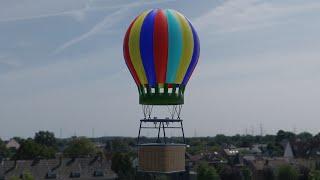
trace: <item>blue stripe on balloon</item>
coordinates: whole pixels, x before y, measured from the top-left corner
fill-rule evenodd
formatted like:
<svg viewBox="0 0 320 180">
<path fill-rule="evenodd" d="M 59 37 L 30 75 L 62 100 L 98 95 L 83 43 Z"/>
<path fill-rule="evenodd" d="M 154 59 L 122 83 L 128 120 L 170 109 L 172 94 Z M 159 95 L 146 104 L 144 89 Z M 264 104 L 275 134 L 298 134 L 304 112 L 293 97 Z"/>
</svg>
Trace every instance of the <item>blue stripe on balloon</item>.
<svg viewBox="0 0 320 180">
<path fill-rule="evenodd" d="M 140 52 L 145 72 L 147 77 L 148 83 L 150 86 L 155 87 L 156 85 L 156 77 L 154 61 L 153 44 L 154 21 L 154 20 L 157 10 L 152 10 L 145 18 L 141 28 L 140 37 Z"/>
<path fill-rule="evenodd" d="M 198 36 L 194 28 L 189 21 L 189 24 L 192 30 L 194 43 L 193 53 L 191 61 L 186 73 L 183 80 L 182 84 L 185 85 L 186 85 L 196 66 L 199 58 L 200 52 L 200 45 Z"/>
<path fill-rule="evenodd" d="M 182 36 L 181 27 L 178 19 L 177 18 L 171 10 L 166 10 L 166 14 L 168 23 L 168 62 L 167 66 L 166 83 L 175 83 L 177 71 L 180 63 L 180 59 L 182 51 Z"/>
</svg>

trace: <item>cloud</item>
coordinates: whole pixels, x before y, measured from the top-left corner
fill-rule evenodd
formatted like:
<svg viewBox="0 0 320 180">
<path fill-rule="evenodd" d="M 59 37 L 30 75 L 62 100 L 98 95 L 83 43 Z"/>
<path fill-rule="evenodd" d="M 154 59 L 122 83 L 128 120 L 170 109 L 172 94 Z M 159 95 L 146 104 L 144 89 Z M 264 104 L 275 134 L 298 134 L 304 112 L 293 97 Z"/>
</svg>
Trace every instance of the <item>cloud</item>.
<svg viewBox="0 0 320 180">
<path fill-rule="evenodd" d="M 53 6 L 51 3 L 45 3 L 37 6 L 37 3 L 33 3 L 27 7 L 20 7 L 24 5 L 11 7 L 9 6 L 6 7 L 5 4 L 0 10 L 5 11 L 6 9 L 10 9 L 10 12 L 1 14 L 0 11 L 0 22 L 10 22 L 30 20 L 59 16 L 68 16 L 73 17 L 76 21 L 81 21 L 86 18 L 86 14 L 90 11 L 99 11 L 103 10 L 121 8 L 126 5 L 117 5 L 99 6 L 95 6 L 91 5 L 93 1 L 70 1 L 67 5 L 65 1 L 59 1 L 57 0 Z M 41 11 L 39 10 L 38 6 L 41 6 Z"/>
<path fill-rule="evenodd" d="M 210 11 L 199 17 L 193 23 L 201 30 L 206 30 L 210 29 L 210 32 L 231 32 L 254 29 L 269 26 L 276 24 L 285 22 L 289 20 L 288 16 L 299 13 L 313 11 L 320 9 L 320 3 L 318 2 L 289 3 L 273 2 L 257 0 L 230 0 L 225 2 L 219 6 L 214 8 Z M 287 18 L 284 21 L 283 18 Z"/>
<path fill-rule="evenodd" d="M 1 7 L 0 8 L 0 22 L 11 22 L 18 21 L 35 19 L 40 18 L 44 18 L 54 16 L 58 16 L 71 15 L 77 10 L 83 9 L 84 6 L 85 8 L 85 1 L 80 1 L 82 0 L 77 1 L 79 3 L 75 3 L 76 1 L 72 0 L 68 1 L 68 2 L 60 0 L 52 1 L 38 1 L 36 0 L 31 3 L 29 3 L 25 1 L 20 1 L 19 3 L 12 1 L 7 2 L 3 3 Z"/>
<path fill-rule="evenodd" d="M 6 65 L 12 67 L 20 67 L 22 65 L 21 62 L 6 56 L 0 56 L 0 66 L 1 64 Z"/>
<path fill-rule="evenodd" d="M 161 3 L 169 1 L 173 1 L 171 0 L 168 0 L 164 1 L 159 1 L 143 2 L 139 1 L 121 6 L 122 7 L 113 13 L 107 16 L 101 21 L 99 22 L 95 25 L 88 31 L 83 34 L 68 41 L 63 44 L 54 51 L 54 54 L 57 54 L 61 52 L 67 48 L 76 44 L 82 41 L 83 40 L 88 38 L 102 31 L 110 28 L 114 26 L 115 23 L 120 21 L 121 20 L 126 17 L 126 13 L 130 11 L 133 8 L 138 7 L 142 5 L 152 4 Z"/>
<path fill-rule="evenodd" d="M 286 52 L 282 52 L 261 54 L 252 54 L 248 56 L 243 56 L 234 58 L 227 61 L 212 63 L 207 63 L 203 66 L 201 66 L 201 72 L 196 73 L 195 78 L 199 78 L 209 80 L 219 80 L 223 81 L 228 80 L 234 80 L 238 81 L 240 79 L 244 81 L 260 79 L 267 79 L 275 82 L 278 81 L 284 81 L 278 78 L 281 77 L 286 78 L 289 80 L 319 80 L 318 72 L 316 67 L 320 67 L 320 60 L 319 62 L 320 53 L 315 51 L 308 51 L 304 50 L 300 52 L 291 52 L 290 54 Z M 206 82 L 205 80 L 200 82 Z"/>
<path fill-rule="evenodd" d="M 135 129 L 127 129 L 122 127 L 123 123 L 122 119 L 139 118 L 139 114 L 135 112 L 138 107 L 128 103 L 124 105 L 122 99 L 131 100 L 136 105 L 138 101 L 138 93 L 128 71 L 125 68 L 125 63 L 121 56 L 121 49 L 116 47 L 106 49 L 98 53 L 93 53 L 74 61 L 69 58 L 58 60 L 54 63 L 46 66 L 31 67 L 27 69 L 21 69 L 0 75 L 0 82 L 1 86 L 0 91 L 0 110 L 1 118 L 0 137 L 20 136 L 27 137 L 39 129 L 47 129 L 51 131 L 59 132 L 59 127 L 62 127 L 65 136 L 70 136 L 76 129 L 78 134 L 85 135 L 88 127 L 95 127 L 97 134 L 101 135 L 106 131 L 112 135 L 129 135 L 134 133 Z M 19 131 L 15 130 L 17 122 L 25 127 Z M 129 121 L 130 127 L 135 126 L 135 121 Z M 120 61 L 110 61 L 106 60 L 106 56 L 113 60 L 116 59 Z M 126 113 L 121 113 L 119 109 L 126 109 Z"/>
<path fill-rule="evenodd" d="M 317 67 L 320 65 L 319 59 L 320 53 L 316 51 L 309 51 L 300 52 L 296 51 L 291 53 L 281 52 L 269 54 L 250 55 L 246 57 L 239 57 L 235 60 L 228 60 L 224 58 L 225 62 L 208 63 L 200 62 L 187 88 L 185 96 L 185 106 L 183 112 L 185 119 L 199 121 L 196 129 L 201 129 L 201 135 L 206 136 L 211 133 L 225 133 L 229 134 L 242 133 L 244 129 L 253 125 L 256 126 L 260 123 L 264 124 L 268 133 L 276 133 L 277 130 L 291 128 L 295 125 L 299 127 L 299 131 L 303 129 L 313 132 L 319 131 L 310 124 L 319 124 L 316 121 L 318 115 L 317 105 L 320 99 L 318 92 L 320 89 L 320 74 Z M 195 127 L 194 123 L 186 121 L 186 127 Z"/>
<path fill-rule="evenodd" d="M 115 22 L 117 22 L 124 17 L 123 14 L 125 12 L 129 10 L 131 6 L 127 6 L 118 10 L 104 18 L 104 19 L 92 27 L 89 31 L 85 33 L 66 42 L 59 47 L 54 51 L 54 54 L 57 54 L 61 52 L 65 49 L 91 36 L 94 35 L 99 32 L 103 29 L 105 29 L 109 28 L 113 26 Z M 132 6 L 136 4 L 137 3 L 132 3 Z"/>
</svg>

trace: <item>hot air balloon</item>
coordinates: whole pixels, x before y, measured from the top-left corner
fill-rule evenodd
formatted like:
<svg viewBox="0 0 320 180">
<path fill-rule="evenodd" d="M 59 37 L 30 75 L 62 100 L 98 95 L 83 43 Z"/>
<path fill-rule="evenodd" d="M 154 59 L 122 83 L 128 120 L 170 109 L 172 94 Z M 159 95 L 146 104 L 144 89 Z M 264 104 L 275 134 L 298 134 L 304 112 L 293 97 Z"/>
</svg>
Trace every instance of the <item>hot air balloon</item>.
<svg viewBox="0 0 320 180">
<path fill-rule="evenodd" d="M 200 51 L 199 38 L 194 28 L 188 19 L 180 13 L 174 10 L 168 9 L 164 10 L 160 9 L 152 9 L 144 12 L 134 19 L 127 31 L 124 40 L 123 49 L 125 61 L 129 70 L 137 85 L 139 93 L 139 103 L 145 105 L 178 105 L 184 103 L 184 94 L 185 88 L 195 68 L 199 58 Z"/>
<path fill-rule="evenodd" d="M 123 46 L 123 53 L 126 64 L 138 88 L 139 96 L 139 102 L 143 108 L 144 119 L 140 120 L 138 143 L 139 169 L 144 172 L 158 172 L 162 173 L 179 172 L 184 171 L 185 157 L 185 141 L 182 121 L 180 117 L 181 108 L 184 103 L 184 93 L 188 82 L 197 64 L 199 58 L 200 50 L 199 38 L 195 29 L 187 18 L 177 11 L 170 9 L 152 9 L 143 12 L 132 21 L 125 35 Z M 140 134 L 142 128 L 154 128 L 158 130 L 158 138 L 156 143 L 148 144 L 139 144 Z M 167 144 L 166 139 L 165 128 L 181 128 L 184 142 L 181 144 Z M 153 106 L 165 106 L 172 107 L 170 111 L 170 118 L 159 119 L 157 118 L 151 118 L 152 110 Z M 160 140 L 160 132 L 162 128 L 163 134 L 163 141 Z M 177 122 L 179 126 L 169 126 Z M 149 123 L 153 126 L 143 126 Z"/>
</svg>

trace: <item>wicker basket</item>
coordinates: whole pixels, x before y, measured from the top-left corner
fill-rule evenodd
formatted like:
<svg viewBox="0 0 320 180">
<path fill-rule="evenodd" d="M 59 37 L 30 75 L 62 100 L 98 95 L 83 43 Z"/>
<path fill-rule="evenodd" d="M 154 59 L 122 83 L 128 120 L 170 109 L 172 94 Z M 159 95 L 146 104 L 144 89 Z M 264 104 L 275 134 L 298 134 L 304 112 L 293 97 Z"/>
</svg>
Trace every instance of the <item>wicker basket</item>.
<svg viewBox="0 0 320 180">
<path fill-rule="evenodd" d="M 180 172 L 185 171 L 185 144 L 141 144 L 143 145 L 139 145 L 138 153 L 139 159 L 139 171 L 146 172 L 154 172 L 165 173 Z"/>
</svg>

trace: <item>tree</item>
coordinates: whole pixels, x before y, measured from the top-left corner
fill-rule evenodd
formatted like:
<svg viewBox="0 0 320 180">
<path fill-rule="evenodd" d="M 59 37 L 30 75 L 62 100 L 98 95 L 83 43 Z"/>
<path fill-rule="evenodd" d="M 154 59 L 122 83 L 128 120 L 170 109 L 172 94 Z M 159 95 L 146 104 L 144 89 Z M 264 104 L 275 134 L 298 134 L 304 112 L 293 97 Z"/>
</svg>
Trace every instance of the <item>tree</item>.
<svg viewBox="0 0 320 180">
<path fill-rule="evenodd" d="M 262 137 L 261 138 L 261 143 L 265 143 L 266 144 L 270 143 L 275 142 L 275 140 L 276 136 L 274 135 L 266 135 Z"/>
<path fill-rule="evenodd" d="M 230 141 L 229 137 L 226 136 L 222 134 L 217 134 L 214 139 L 215 139 L 216 142 L 221 145 L 222 144 L 227 143 L 231 142 Z"/>
<path fill-rule="evenodd" d="M 309 174 L 309 180 L 320 180 L 320 170 L 312 170 Z"/>
<path fill-rule="evenodd" d="M 267 149 L 266 149 L 269 155 L 272 156 L 282 156 L 284 152 L 283 148 L 278 144 L 273 143 L 269 143 L 268 145 L 267 143 Z"/>
<path fill-rule="evenodd" d="M 225 166 L 220 173 L 220 176 L 221 180 L 242 180 L 242 176 L 240 171 L 237 169 L 233 168 L 229 166 Z"/>
<path fill-rule="evenodd" d="M 52 147 L 56 146 L 56 139 L 54 133 L 47 131 L 40 131 L 35 134 L 34 141 L 37 143 L 45 146 Z"/>
<path fill-rule="evenodd" d="M 41 148 L 41 152 L 39 156 L 46 159 L 50 159 L 55 158 L 55 153 L 56 155 L 57 151 L 56 149 L 52 147 L 42 146 L 40 144 Z"/>
<path fill-rule="evenodd" d="M 251 180 L 252 178 L 252 174 L 251 170 L 245 167 L 241 169 L 241 173 L 242 173 L 243 180 Z"/>
<path fill-rule="evenodd" d="M 208 164 L 206 163 L 202 163 L 198 166 L 197 171 L 197 179 L 200 180 L 219 180 L 220 178 L 216 171 L 213 167 L 208 166 Z"/>
<path fill-rule="evenodd" d="M 20 145 L 24 140 L 24 139 L 20 137 L 14 136 L 16 137 L 11 138 L 13 139 L 19 143 Z"/>
<path fill-rule="evenodd" d="M 299 180 L 309 180 L 309 176 L 310 170 L 308 167 L 304 166 L 300 165 L 302 166 L 299 166 L 299 172 L 300 176 L 299 174 Z"/>
<path fill-rule="evenodd" d="M 313 135 L 311 133 L 307 132 L 302 132 L 298 134 L 297 137 L 298 138 L 302 140 L 303 141 L 307 141 L 312 139 L 313 137 Z"/>
<path fill-rule="evenodd" d="M 277 133 L 276 138 L 276 142 L 279 143 L 283 140 L 287 139 L 288 140 L 290 141 L 294 139 L 296 135 L 294 133 L 287 131 L 279 130 Z"/>
<path fill-rule="evenodd" d="M 23 178 L 21 179 L 26 180 L 34 180 L 35 179 L 31 173 L 29 172 L 24 172 L 23 174 Z"/>
<path fill-rule="evenodd" d="M 207 179 L 208 180 L 220 180 L 220 178 L 215 169 L 214 168 L 209 166 L 207 170 L 207 175 L 206 173 Z"/>
<path fill-rule="evenodd" d="M 298 180 L 299 178 L 299 174 L 297 170 L 291 166 L 289 165 L 283 165 L 279 167 L 277 177 L 278 180 Z"/>
<path fill-rule="evenodd" d="M 21 179 L 17 176 L 12 176 L 8 179 L 11 180 L 19 180 Z"/>
<path fill-rule="evenodd" d="M 55 156 L 56 151 L 54 148 L 41 145 L 34 142 L 34 140 L 29 138 L 29 139 L 22 141 L 21 145 L 17 152 L 14 156 L 13 158 L 19 160 L 17 159 L 29 160 L 27 159 L 44 158 L 48 158 L 46 159 L 54 158 Z"/>
<path fill-rule="evenodd" d="M 316 149 L 320 147 L 320 133 L 319 133 L 313 137 L 311 141 L 309 149 L 311 150 Z"/>
<path fill-rule="evenodd" d="M 88 139 L 84 137 L 79 137 L 81 138 L 75 138 L 69 142 L 67 147 L 64 151 L 64 155 L 74 158 L 79 157 L 88 156 L 92 156 L 96 154 L 97 150 L 94 144 Z"/>
<path fill-rule="evenodd" d="M 251 135 L 244 135 L 246 136 L 241 136 L 241 138 L 238 142 L 238 143 L 236 142 L 234 143 L 241 147 L 251 147 L 251 146 L 254 142 L 255 141 L 255 137 Z"/>
<path fill-rule="evenodd" d="M 122 139 L 120 139 L 116 138 L 116 139 L 107 142 L 106 145 L 105 149 L 112 152 L 125 152 L 129 151 L 129 144 Z"/>
<path fill-rule="evenodd" d="M 35 179 L 31 173 L 29 172 L 25 172 L 21 175 L 23 176 L 20 178 L 17 176 L 12 176 L 8 179 L 11 180 L 22 180 L 20 179 L 25 180 L 35 180 Z"/>
<path fill-rule="evenodd" d="M 7 149 L 5 144 L 2 140 L 1 138 L 0 140 L 0 158 L 3 157 L 8 157 L 9 155 L 9 150 Z"/>
<path fill-rule="evenodd" d="M 128 154 L 116 152 L 112 157 L 112 160 L 111 169 L 118 174 L 119 178 L 122 179 L 133 179 L 134 169 L 133 169 L 131 160 Z"/>
<path fill-rule="evenodd" d="M 267 167 L 264 167 L 262 172 L 263 174 L 263 180 L 275 180 L 276 178 L 274 173 L 272 169 L 272 168 L 269 167 L 269 166 L 265 166 Z"/>
<path fill-rule="evenodd" d="M 316 160 L 315 165 L 315 170 L 320 170 L 320 161 L 318 160 Z"/>
</svg>

